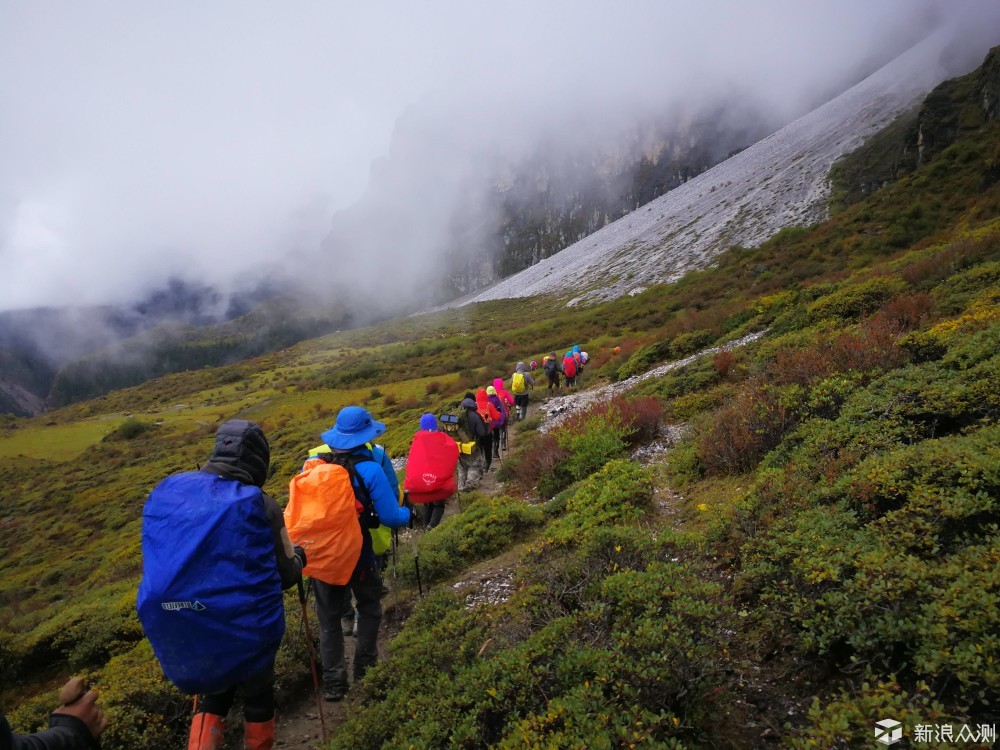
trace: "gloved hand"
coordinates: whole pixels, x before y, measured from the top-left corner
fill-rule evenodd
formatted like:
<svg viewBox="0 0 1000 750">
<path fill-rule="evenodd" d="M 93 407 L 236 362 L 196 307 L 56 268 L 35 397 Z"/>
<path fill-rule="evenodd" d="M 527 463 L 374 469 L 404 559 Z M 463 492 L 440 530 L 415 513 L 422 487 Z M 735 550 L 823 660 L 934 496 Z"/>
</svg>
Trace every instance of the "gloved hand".
<svg viewBox="0 0 1000 750">
<path fill-rule="evenodd" d="M 307 556 L 305 550 L 300 546 L 295 545 L 294 550 L 294 556 L 299 560 L 300 564 L 300 569 L 304 569 L 307 564 Z"/>
<path fill-rule="evenodd" d="M 417 508 L 409 499 L 408 495 L 404 493 L 403 505 L 410 513 L 408 528 L 413 529 L 417 518 Z"/>
</svg>

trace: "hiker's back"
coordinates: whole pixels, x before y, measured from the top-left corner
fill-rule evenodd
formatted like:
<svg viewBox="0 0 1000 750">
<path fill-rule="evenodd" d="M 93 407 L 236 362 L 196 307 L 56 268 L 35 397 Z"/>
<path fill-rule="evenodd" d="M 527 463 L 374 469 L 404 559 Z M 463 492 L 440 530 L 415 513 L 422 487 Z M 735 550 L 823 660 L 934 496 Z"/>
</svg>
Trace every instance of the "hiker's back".
<svg viewBox="0 0 1000 750">
<path fill-rule="evenodd" d="M 284 513 L 285 523 L 293 543 L 306 549 L 307 564 L 303 571 L 306 575 L 332 585 L 344 585 L 349 581 L 361 554 L 363 539 L 359 513 L 365 511 L 364 504 L 357 499 L 352 480 L 351 470 L 336 463 L 317 461 L 293 478 L 289 485 L 289 500 Z"/>
<path fill-rule="evenodd" d="M 281 578 L 276 565 L 273 533 L 264 508 L 263 493 L 259 487 L 204 472 L 189 472 L 168 477 L 153 490 L 144 506 L 142 534 L 143 576 L 139 589 L 137 608 L 143 628 L 167 677 L 186 694 L 218 692 L 268 667 L 285 631 Z"/>
<path fill-rule="evenodd" d="M 455 479 L 454 475 L 459 455 L 459 448 L 456 442 L 443 432 L 421 430 L 414 435 L 407 461 L 404 487 L 413 503 L 429 503 L 446 499 L 455 493 Z"/>
</svg>

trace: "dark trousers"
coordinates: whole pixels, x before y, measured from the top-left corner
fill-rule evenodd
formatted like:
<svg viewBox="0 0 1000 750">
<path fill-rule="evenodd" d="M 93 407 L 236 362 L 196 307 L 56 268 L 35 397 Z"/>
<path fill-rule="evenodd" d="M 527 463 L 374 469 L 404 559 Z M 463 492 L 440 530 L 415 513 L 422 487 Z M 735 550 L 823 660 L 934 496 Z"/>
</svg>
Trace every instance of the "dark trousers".
<svg viewBox="0 0 1000 750">
<path fill-rule="evenodd" d="M 493 454 L 492 450 L 493 438 L 492 432 L 488 431 L 486 435 L 477 441 L 483 453 L 485 465 L 483 470 L 488 471 L 491 465 Z"/>
<path fill-rule="evenodd" d="M 320 653 L 323 666 L 323 689 L 347 689 L 348 680 L 344 648 L 344 636 L 341 621 L 348 589 L 353 593 L 358 613 L 358 626 L 353 671 L 354 681 L 362 679 L 367 669 L 376 663 L 378 655 L 377 636 L 382 616 L 380 599 L 382 584 L 380 574 L 376 568 L 364 568 L 355 570 L 347 586 L 336 586 L 313 579 L 317 618 L 319 625 Z"/>
<path fill-rule="evenodd" d="M 273 661 L 270 666 L 261 672 L 221 692 L 201 696 L 199 700 L 199 711 L 213 714 L 224 717 L 228 714 L 233 704 L 238 689 L 242 692 L 244 703 L 244 713 L 246 722 L 259 723 L 270 721 L 274 717 L 275 705 L 273 689 L 274 675 Z"/>
<path fill-rule="evenodd" d="M 424 504 L 423 509 L 423 523 L 426 528 L 434 528 L 441 522 L 444 513 L 446 500 Z"/>
<path fill-rule="evenodd" d="M 548 390 L 552 390 L 554 387 L 557 391 L 560 387 L 560 379 L 558 371 L 551 373 L 547 373 L 548 385 Z"/>
<path fill-rule="evenodd" d="M 500 458 L 501 441 L 503 428 L 503 426 L 498 426 L 492 430 L 493 450 L 493 458 Z"/>
</svg>

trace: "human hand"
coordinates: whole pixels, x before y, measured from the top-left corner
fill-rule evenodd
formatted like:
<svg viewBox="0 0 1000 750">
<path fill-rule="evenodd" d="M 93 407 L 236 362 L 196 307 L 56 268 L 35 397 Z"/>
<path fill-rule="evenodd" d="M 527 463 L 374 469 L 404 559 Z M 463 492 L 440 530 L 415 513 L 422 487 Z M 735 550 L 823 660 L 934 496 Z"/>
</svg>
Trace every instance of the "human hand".
<svg viewBox="0 0 1000 750">
<path fill-rule="evenodd" d="M 108 725 L 107 720 L 103 712 L 97 705 L 98 695 L 96 691 L 90 690 L 74 701 L 57 709 L 52 713 L 73 716 L 84 723 L 95 739 L 104 732 Z"/>
</svg>

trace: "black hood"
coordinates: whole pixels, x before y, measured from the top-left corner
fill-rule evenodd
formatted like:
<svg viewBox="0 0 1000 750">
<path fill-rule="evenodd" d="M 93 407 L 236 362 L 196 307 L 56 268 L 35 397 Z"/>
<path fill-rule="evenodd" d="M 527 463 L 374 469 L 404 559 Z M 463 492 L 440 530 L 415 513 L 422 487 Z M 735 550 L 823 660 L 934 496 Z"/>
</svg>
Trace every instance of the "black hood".
<svg viewBox="0 0 1000 750">
<path fill-rule="evenodd" d="M 228 420 L 217 430 L 215 446 L 210 460 L 212 464 L 228 466 L 242 471 L 248 474 L 255 485 L 262 487 L 267 478 L 270 456 L 269 444 L 260 426 L 255 423 L 243 420 Z"/>
</svg>

